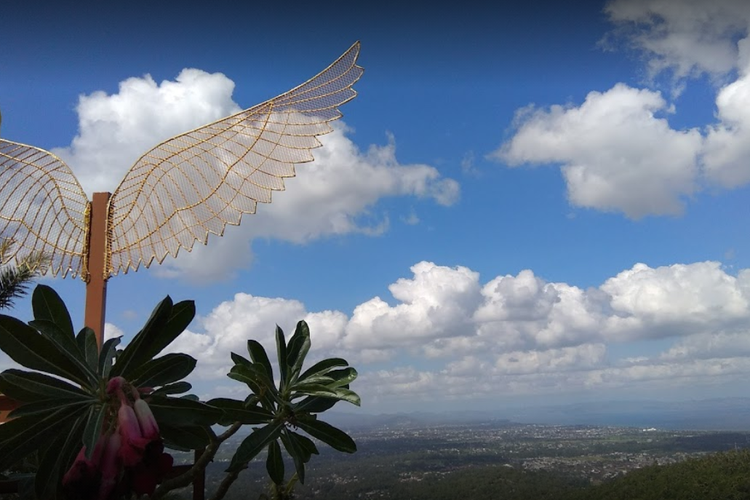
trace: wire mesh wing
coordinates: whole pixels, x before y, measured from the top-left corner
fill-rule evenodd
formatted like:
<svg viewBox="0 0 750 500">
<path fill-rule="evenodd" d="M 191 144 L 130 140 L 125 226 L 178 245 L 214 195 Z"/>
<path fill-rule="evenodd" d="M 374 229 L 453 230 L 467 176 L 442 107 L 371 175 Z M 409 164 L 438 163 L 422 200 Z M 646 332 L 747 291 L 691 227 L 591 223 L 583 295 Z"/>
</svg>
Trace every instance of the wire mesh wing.
<svg viewBox="0 0 750 500">
<path fill-rule="evenodd" d="M 255 213 L 257 202 L 270 203 L 272 191 L 284 190 L 284 178 L 295 176 L 294 164 L 313 161 L 311 150 L 321 145 L 316 137 L 331 132 L 330 122 L 341 117 L 339 106 L 357 96 L 352 87 L 364 70 L 355 64 L 359 53 L 359 43 L 355 43 L 351 48 L 325 70 L 305 83 L 277 97 L 249 109 L 165 141 L 141 157 L 128 173 L 111 198 L 109 214 L 112 228 L 109 269 L 111 275 L 149 266 L 155 258 L 160 264 L 167 255 L 176 256 L 180 248 L 190 251 L 196 241 L 206 244 L 210 232 L 221 236 L 227 224 L 239 225 L 242 214 Z"/>
<path fill-rule="evenodd" d="M 0 139 L 0 237 L 11 240 L 13 244 L 6 258 L 20 262 L 25 255 L 42 252 L 49 258 L 47 270 L 55 276 L 60 274 L 64 277 L 69 273 L 75 277 L 83 272 L 87 239 L 88 199 L 74 175 L 65 163 L 51 153 L 35 147 Z"/>
</svg>

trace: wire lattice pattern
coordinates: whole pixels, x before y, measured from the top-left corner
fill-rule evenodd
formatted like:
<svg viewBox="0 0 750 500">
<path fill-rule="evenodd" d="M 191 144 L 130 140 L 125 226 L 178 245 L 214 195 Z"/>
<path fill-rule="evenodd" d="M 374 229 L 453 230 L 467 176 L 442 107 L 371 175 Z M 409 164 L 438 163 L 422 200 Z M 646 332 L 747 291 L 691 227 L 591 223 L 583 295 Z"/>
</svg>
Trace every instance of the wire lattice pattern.
<svg viewBox="0 0 750 500">
<path fill-rule="evenodd" d="M 356 63 L 359 52 L 358 41 L 328 68 L 298 87 L 254 107 L 167 140 L 143 155 L 128 172 L 109 200 L 107 247 L 105 278 L 163 261 L 167 255 L 176 256 L 181 248 L 191 251 L 196 241 L 206 244 L 209 234 L 222 235 L 227 224 L 238 225 L 243 214 L 254 214 L 258 203 L 271 203 L 273 191 L 284 190 L 284 178 L 295 176 L 295 164 L 313 161 L 311 150 L 321 145 L 317 137 L 332 131 L 330 122 L 342 117 L 338 107 L 357 96 L 352 87 L 364 72 Z M 83 267 L 88 246 L 88 201 L 76 179 L 65 164 L 51 154 L 40 149 L 0 140 L 0 233 L 21 242 L 19 251 L 42 250 L 52 255 L 52 275 L 85 274 Z"/>
<path fill-rule="evenodd" d="M 7 257 L 20 262 L 19 257 L 41 251 L 50 258 L 48 270 L 55 276 L 60 274 L 64 277 L 70 273 L 74 277 L 81 274 L 87 241 L 88 198 L 67 165 L 51 153 L 35 147 L 0 139 L 0 235 L 13 241 L 12 251 Z"/>
</svg>

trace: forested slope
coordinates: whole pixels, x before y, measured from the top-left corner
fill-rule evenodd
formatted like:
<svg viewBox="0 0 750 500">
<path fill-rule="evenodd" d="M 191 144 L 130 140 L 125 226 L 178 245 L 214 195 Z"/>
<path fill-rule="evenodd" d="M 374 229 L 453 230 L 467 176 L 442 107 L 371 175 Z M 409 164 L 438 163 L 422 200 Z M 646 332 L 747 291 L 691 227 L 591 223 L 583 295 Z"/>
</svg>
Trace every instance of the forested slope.
<svg viewBox="0 0 750 500">
<path fill-rule="evenodd" d="M 713 454 L 702 458 L 688 460 L 682 463 L 665 466 L 653 466 L 634 471 L 624 477 L 569 495 L 563 496 L 564 500 L 741 500 L 750 499 L 750 451 L 743 450 Z"/>
</svg>

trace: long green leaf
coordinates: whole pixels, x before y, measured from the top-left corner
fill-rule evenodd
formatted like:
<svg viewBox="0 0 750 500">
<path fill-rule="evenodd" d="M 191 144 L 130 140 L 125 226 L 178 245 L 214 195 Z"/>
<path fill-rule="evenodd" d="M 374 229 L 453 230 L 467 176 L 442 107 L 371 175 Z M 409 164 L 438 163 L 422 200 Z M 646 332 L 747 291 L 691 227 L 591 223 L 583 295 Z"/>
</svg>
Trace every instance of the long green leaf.
<svg viewBox="0 0 750 500">
<path fill-rule="evenodd" d="M 151 395 L 157 396 L 161 395 L 162 396 L 185 393 L 191 390 L 192 386 L 190 383 L 184 381 L 181 381 L 166 385 L 165 385 L 154 391 Z"/>
<path fill-rule="evenodd" d="M 98 373 L 106 379 L 109 379 L 110 373 L 113 366 L 113 362 L 116 356 L 117 352 L 116 348 L 122 339 L 119 337 L 108 339 L 103 345 L 99 355 L 98 368 Z"/>
<path fill-rule="evenodd" d="M 305 412 L 308 413 L 321 413 L 327 411 L 340 401 L 333 398 L 310 396 L 294 404 L 293 407 L 295 413 Z"/>
<path fill-rule="evenodd" d="M 267 373 L 262 364 L 258 363 L 253 363 L 249 365 L 242 365 L 234 367 L 229 371 L 246 375 L 246 376 L 255 380 L 263 387 L 273 394 L 277 394 L 278 392 L 273 380 L 268 378 Z"/>
<path fill-rule="evenodd" d="M 247 350 L 253 362 L 260 364 L 265 370 L 269 380 L 273 380 L 273 369 L 264 347 L 257 341 L 251 339 L 247 341 Z"/>
<path fill-rule="evenodd" d="M 195 358 L 183 353 L 171 353 L 158 358 L 153 359 L 145 363 L 132 373 L 131 383 L 137 387 L 156 387 L 161 386 L 178 381 L 188 376 L 195 369 L 196 362 Z"/>
<path fill-rule="evenodd" d="M 143 329 L 139 332 L 122 352 L 111 372 L 113 376 L 120 375 L 127 379 L 131 378 L 132 372 L 136 370 L 144 363 L 150 360 L 158 354 L 180 334 L 184 331 L 195 316 L 195 306 L 193 301 L 184 301 L 173 305 L 171 298 L 167 297 L 158 304 Z"/>
<path fill-rule="evenodd" d="M 311 396 L 300 401 L 293 406 L 295 412 L 321 413 L 327 411 L 340 401 L 338 398 L 325 397 Z"/>
<path fill-rule="evenodd" d="M 130 370 L 137 368 L 144 361 L 141 352 L 147 348 L 143 345 L 149 343 L 151 337 L 155 336 L 167 323 L 173 307 L 173 302 L 171 297 L 167 296 L 155 307 L 143 328 L 139 331 L 126 347 L 120 352 L 116 363 L 111 370 L 111 376 L 124 376 Z"/>
<path fill-rule="evenodd" d="M 288 345 L 286 361 L 288 367 L 290 371 L 289 376 L 290 383 L 294 381 L 299 375 L 303 364 L 311 345 L 309 329 L 306 321 L 299 321 L 297 325 L 294 333 Z"/>
<path fill-rule="evenodd" d="M 331 399 L 345 401 L 360 407 L 361 402 L 360 397 L 354 391 L 341 387 L 339 387 L 334 389 L 318 390 L 311 388 L 292 394 L 292 399 L 296 399 L 305 395 L 319 397 L 323 399 Z M 301 404 L 296 407 L 297 410 L 303 410 L 309 412 L 315 412 L 309 408 L 309 405 L 301 405 Z M 326 410 L 318 410 L 322 412 Z"/>
<path fill-rule="evenodd" d="M 17 363 L 27 368 L 53 374 L 76 382 L 82 385 L 87 385 L 89 381 L 86 373 L 81 372 L 80 368 L 69 360 L 67 356 L 60 351 L 56 344 L 29 326 L 10 316 L 0 315 L 0 348 Z"/>
<path fill-rule="evenodd" d="M 61 332 L 72 340 L 74 339 L 74 331 L 72 321 L 69 313 L 64 303 L 60 297 L 51 287 L 39 284 L 35 289 L 32 295 L 32 307 L 35 320 L 45 320 L 50 321 L 55 324 L 60 328 Z"/>
<path fill-rule="evenodd" d="M 79 406 L 84 407 L 92 404 L 94 400 L 86 401 L 79 399 L 49 399 L 47 400 L 41 400 L 30 403 L 24 404 L 15 409 L 8 414 L 9 418 L 15 419 L 23 417 L 40 416 L 51 414 L 63 408 L 71 406 Z"/>
<path fill-rule="evenodd" d="M 55 412 L 44 415 L 29 416 L 11 420 L 0 426 L 0 470 L 5 470 L 11 465 L 44 445 L 49 443 L 52 438 L 62 432 L 62 429 L 70 428 L 73 421 L 83 415 L 87 409 L 87 405 L 68 405 Z"/>
<path fill-rule="evenodd" d="M 325 422 L 314 419 L 299 419 L 296 425 L 307 433 L 332 447 L 337 450 L 348 453 L 352 453 L 356 452 L 356 445 L 349 435 L 337 428 Z"/>
<path fill-rule="evenodd" d="M 106 405 L 93 405 L 89 410 L 83 432 L 82 440 L 83 444 L 86 448 L 86 457 L 90 458 L 94 450 L 96 444 L 102 433 L 102 428 L 105 418 L 110 410 Z"/>
<path fill-rule="evenodd" d="M 223 414 L 221 410 L 200 402 L 189 399 L 155 396 L 151 396 L 148 403 L 158 423 L 165 422 L 177 426 L 188 426 L 195 425 L 199 426 L 216 424 Z"/>
<path fill-rule="evenodd" d="M 324 385 L 316 384 L 300 384 L 294 387 L 294 392 L 292 395 L 292 399 L 305 396 L 337 397 L 334 389 L 330 389 Z"/>
<path fill-rule="evenodd" d="M 73 398 L 86 399 L 92 399 L 91 395 L 72 385 L 58 378 L 52 377 L 41 373 L 31 372 L 15 369 L 8 369 L 0 374 L 0 392 L 5 394 L 19 401 L 26 402 L 48 399 L 69 399 Z"/>
<path fill-rule="evenodd" d="M 84 358 L 91 369 L 93 371 L 98 374 L 99 373 L 99 350 L 95 333 L 90 327 L 84 327 L 78 334 L 76 338 L 76 343 Z"/>
<path fill-rule="evenodd" d="M 281 434 L 281 440 L 286 450 L 292 458 L 298 478 L 302 484 L 304 484 L 305 476 L 305 464 L 309 459 L 305 449 L 290 435 L 294 434 L 287 428 L 284 428 Z"/>
<path fill-rule="evenodd" d="M 99 378 L 94 368 L 91 367 L 86 358 L 84 352 L 80 350 L 74 337 L 70 337 L 62 331 L 58 325 L 48 320 L 35 320 L 29 323 L 29 324 L 58 347 L 60 353 L 67 357 L 70 361 L 88 381 L 88 385 L 97 385 Z"/>
<path fill-rule="evenodd" d="M 219 408 L 224 412 L 218 423 L 223 426 L 227 426 L 237 422 L 244 424 L 258 424 L 270 422 L 274 417 L 273 413 L 263 408 L 254 405 L 250 406 L 244 402 L 227 398 L 215 398 L 207 402 L 208 405 Z"/>
<path fill-rule="evenodd" d="M 324 375 L 330 371 L 338 367 L 344 367 L 348 366 L 348 362 L 346 360 L 339 358 L 327 358 L 315 364 L 299 376 L 298 380 L 301 382 L 312 375 Z"/>
<path fill-rule="evenodd" d="M 269 443 L 266 464 L 267 471 L 271 479 L 275 484 L 279 485 L 283 484 L 285 472 L 284 467 L 284 463 L 280 447 L 277 440 L 274 440 Z"/>
<path fill-rule="evenodd" d="M 288 379 L 288 369 L 286 361 L 287 355 L 286 353 L 287 349 L 287 345 L 285 339 L 283 330 L 277 325 L 275 331 L 275 335 L 277 351 L 277 360 L 279 365 L 280 375 L 280 391 L 283 392 L 286 387 Z"/>
<path fill-rule="evenodd" d="M 273 440 L 278 438 L 282 429 L 284 428 L 284 422 L 278 421 L 254 430 L 248 437 L 244 439 L 236 451 L 227 470 L 229 472 L 236 472 L 242 470 L 250 460 L 254 458 Z"/>
<path fill-rule="evenodd" d="M 252 362 L 246 358 L 236 353 L 232 352 L 231 351 L 230 356 L 233 362 L 237 365 L 248 365 L 252 364 Z"/>
<path fill-rule="evenodd" d="M 326 375 L 315 375 L 307 377 L 303 380 L 295 382 L 291 385 L 290 390 L 295 391 L 297 387 L 303 387 L 309 385 L 321 385 L 327 387 L 329 387 L 337 382 L 335 379 Z"/>
<path fill-rule="evenodd" d="M 303 435 L 299 434 L 287 429 L 289 436 L 298 442 L 299 446 L 305 451 L 305 462 L 309 461 L 312 454 L 319 455 L 319 452 L 314 442 L 310 439 Z"/>
<path fill-rule="evenodd" d="M 236 365 L 231 368 L 228 377 L 246 384 L 253 392 L 267 409 L 271 409 L 275 402 L 280 403 L 278 392 L 272 382 L 267 379 L 265 371 L 255 363 L 248 365 Z"/>
<path fill-rule="evenodd" d="M 241 374 L 230 372 L 228 375 L 229 378 L 245 383 L 249 387 L 252 392 L 252 397 L 255 397 L 261 404 L 264 408 L 271 412 L 275 406 L 275 401 L 272 395 L 254 381 Z"/>
<path fill-rule="evenodd" d="M 89 381 L 87 372 L 81 370 L 79 366 L 71 361 L 53 342 L 39 333 L 35 329 L 12 317 L 0 315 L 0 349 L 18 363 L 27 368 L 53 374 L 76 382 L 82 385 L 87 385 Z"/>
<path fill-rule="evenodd" d="M 358 394 L 351 390 L 340 387 L 336 389 L 336 399 L 348 402 L 357 406 L 361 406 L 361 400 Z"/>
<path fill-rule="evenodd" d="M 159 425 L 160 434 L 164 441 L 165 446 L 176 450 L 187 451 L 200 449 L 209 445 L 210 441 L 210 436 L 206 427 L 198 426 L 174 426 L 164 422 L 160 422 Z"/>
<path fill-rule="evenodd" d="M 358 376 L 358 372 L 352 367 L 348 367 L 340 370 L 332 370 L 325 375 L 335 380 L 335 383 L 328 387 L 342 387 L 347 385 L 354 381 Z"/>
<path fill-rule="evenodd" d="M 84 417 L 79 417 L 70 428 L 61 429 L 55 440 L 42 455 L 37 472 L 35 483 L 36 497 L 42 499 L 53 499 L 57 497 L 58 490 L 62 477 L 73 462 L 75 455 L 81 450 L 81 436 L 83 428 Z"/>
</svg>

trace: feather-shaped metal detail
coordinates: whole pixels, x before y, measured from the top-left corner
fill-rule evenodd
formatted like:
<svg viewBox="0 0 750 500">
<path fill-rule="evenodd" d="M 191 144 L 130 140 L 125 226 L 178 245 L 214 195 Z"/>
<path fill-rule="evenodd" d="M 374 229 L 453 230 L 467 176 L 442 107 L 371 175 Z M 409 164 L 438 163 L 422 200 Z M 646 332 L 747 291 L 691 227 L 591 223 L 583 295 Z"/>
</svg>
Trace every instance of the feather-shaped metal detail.
<svg viewBox="0 0 750 500">
<path fill-rule="evenodd" d="M 104 278 L 163 261 L 167 255 L 176 256 L 180 249 L 191 250 L 196 242 L 207 243 L 209 234 L 222 235 L 226 225 L 239 225 L 242 214 L 255 213 L 257 203 L 270 203 L 272 192 L 284 189 L 284 178 L 296 175 L 294 165 L 314 160 L 311 151 L 321 145 L 317 138 L 332 131 L 330 122 L 342 117 L 338 107 L 357 96 L 352 87 L 364 71 L 356 63 L 359 52 L 358 41 L 328 68 L 298 87 L 254 107 L 167 140 L 145 153 L 128 172 L 109 200 L 107 217 L 108 223 Z M 69 168 L 53 154 L 31 146 L 0 140 L 0 235 L 15 240 L 16 254 L 44 251 L 53 259 L 49 268 L 53 274 L 86 276 L 89 202 Z"/>
<path fill-rule="evenodd" d="M 338 107 L 356 96 L 352 86 L 364 71 L 356 63 L 360 47 L 357 43 L 329 67 L 305 83 L 277 97 L 249 109 L 165 141 L 141 157 L 125 177 L 110 199 L 110 215 L 112 227 L 109 270 L 111 275 L 149 265 L 155 260 L 161 263 L 167 255 L 176 256 L 180 248 L 190 251 L 195 242 L 206 244 L 209 234 L 222 235 L 226 225 L 239 225 L 242 214 L 255 213 L 257 203 L 271 203 L 272 191 L 284 190 L 284 178 L 295 176 L 294 165 L 314 160 L 310 150 L 321 146 L 317 137 L 332 131 L 329 122 L 341 117 Z"/>
<path fill-rule="evenodd" d="M 85 276 L 84 264 L 87 242 L 89 201 L 76 178 L 64 162 L 51 153 L 32 146 L 0 139 L 0 235 L 13 241 L 12 252 L 6 257 L 19 261 L 18 257 L 40 252 L 49 257 L 48 271 L 55 275 Z"/>
</svg>

